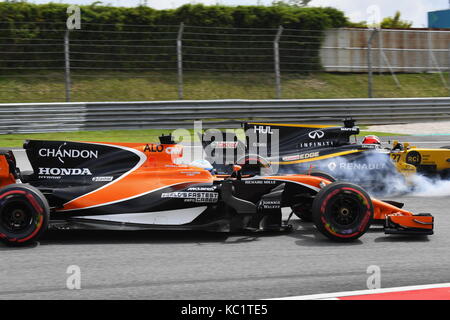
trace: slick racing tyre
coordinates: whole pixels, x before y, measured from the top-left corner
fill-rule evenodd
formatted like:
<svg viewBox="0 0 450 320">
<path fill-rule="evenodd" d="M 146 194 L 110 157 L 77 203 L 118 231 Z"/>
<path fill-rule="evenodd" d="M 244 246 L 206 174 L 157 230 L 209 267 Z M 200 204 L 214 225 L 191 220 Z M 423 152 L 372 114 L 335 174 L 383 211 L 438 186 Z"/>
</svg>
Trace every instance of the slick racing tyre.
<svg viewBox="0 0 450 320">
<path fill-rule="evenodd" d="M 374 211 L 372 202 L 369 195 L 363 189 L 356 185 L 350 183 L 338 182 L 334 182 L 321 190 L 314 199 L 312 209 L 312 215 L 313 221 L 318 230 L 327 237 L 335 241 L 346 242 L 358 239 L 367 231 L 373 218 Z"/>
<path fill-rule="evenodd" d="M 298 205 L 293 205 L 291 208 L 295 215 L 303 221 L 306 222 L 313 222 L 311 208 L 306 208 L 301 204 L 296 204 Z M 307 174 L 325 179 L 331 182 L 335 182 L 336 180 L 334 177 L 327 173 L 322 171 L 314 170 L 309 173 L 305 173 Z"/>
<path fill-rule="evenodd" d="M 25 245 L 34 242 L 44 233 L 48 226 L 49 220 L 49 205 L 43 194 L 37 189 L 29 185 L 23 184 L 15 184 L 4 187 L 0 191 L 0 239 L 8 245 Z"/>
</svg>

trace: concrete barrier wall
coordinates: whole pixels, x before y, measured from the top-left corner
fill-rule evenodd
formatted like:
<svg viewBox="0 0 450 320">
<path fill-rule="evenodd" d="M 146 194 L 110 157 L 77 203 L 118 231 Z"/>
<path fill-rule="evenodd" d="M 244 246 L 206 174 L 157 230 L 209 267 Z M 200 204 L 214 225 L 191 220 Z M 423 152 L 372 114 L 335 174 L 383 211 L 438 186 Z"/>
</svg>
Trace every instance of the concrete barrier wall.
<svg viewBox="0 0 450 320">
<path fill-rule="evenodd" d="M 450 31 L 416 30 L 417 29 L 399 30 L 382 29 L 377 31 L 372 41 L 372 59 L 373 71 L 380 72 L 406 72 L 410 73 L 448 71 L 450 67 Z M 368 72 L 367 54 L 368 50 L 368 41 L 373 30 L 341 28 L 327 31 L 320 54 L 325 71 L 332 72 Z"/>
</svg>

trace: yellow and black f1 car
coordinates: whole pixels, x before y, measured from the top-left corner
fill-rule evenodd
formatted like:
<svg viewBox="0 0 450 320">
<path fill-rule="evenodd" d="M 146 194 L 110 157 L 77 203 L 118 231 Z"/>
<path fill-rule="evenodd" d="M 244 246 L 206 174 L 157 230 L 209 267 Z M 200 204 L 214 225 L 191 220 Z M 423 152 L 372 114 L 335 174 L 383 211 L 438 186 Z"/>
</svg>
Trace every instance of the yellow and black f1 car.
<svg viewBox="0 0 450 320">
<path fill-rule="evenodd" d="M 421 149 L 395 141 L 393 148 L 382 148 L 381 141 L 375 137 L 369 137 L 358 143 L 357 135 L 361 132 L 353 119 L 343 121 L 345 126 L 333 126 L 289 124 L 250 122 L 243 123 L 246 141 L 239 141 L 235 138 L 234 143 L 214 141 L 202 141 L 205 149 L 233 148 L 241 150 L 234 153 L 246 156 L 236 156 L 236 160 L 223 159 L 221 163 L 215 166 L 218 171 L 226 174 L 230 167 L 224 164 L 234 162 L 241 163 L 255 155 L 277 168 L 279 173 L 299 173 L 306 172 L 312 168 L 319 171 L 326 172 L 338 179 L 357 183 L 372 192 L 380 194 L 386 193 L 386 187 L 390 187 L 416 173 L 448 176 L 450 172 L 450 147 L 445 147 L 441 149 Z M 217 157 L 213 159 L 206 159 L 212 163 L 216 163 Z M 229 152 L 221 151 L 224 156 Z M 272 138 L 277 135 L 277 139 Z"/>
<path fill-rule="evenodd" d="M 419 173 L 428 176 L 438 176 L 442 178 L 450 178 L 450 146 L 444 146 L 439 149 L 423 148 L 412 146 L 408 143 L 401 143 L 398 141 L 394 141 L 390 154 L 391 159 L 394 161 L 398 170 L 406 175 L 414 173 Z"/>
</svg>

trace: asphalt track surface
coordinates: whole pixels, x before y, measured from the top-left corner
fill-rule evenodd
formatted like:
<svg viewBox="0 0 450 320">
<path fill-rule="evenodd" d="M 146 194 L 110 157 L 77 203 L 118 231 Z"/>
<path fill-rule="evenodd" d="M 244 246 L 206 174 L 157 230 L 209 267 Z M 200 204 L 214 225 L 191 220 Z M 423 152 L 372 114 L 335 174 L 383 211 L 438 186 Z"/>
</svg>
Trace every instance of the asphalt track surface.
<svg viewBox="0 0 450 320">
<path fill-rule="evenodd" d="M 429 212 L 435 216 L 435 235 L 421 238 L 384 235 L 380 229 L 373 229 L 356 242 L 347 244 L 333 243 L 323 237 L 312 224 L 293 221 L 294 231 L 286 234 L 221 234 L 190 232 L 154 232 L 53 231 L 48 233 L 37 245 L 24 248 L 11 248 L 0 244 L 0 254 L 2 265 L 0 272 L 0 299 L 234 299 L 262 299 L 367 289 L 367 268 L 373 264 L 381 268 L 381 284 L 383 288 L 450 282 L 450 202 L 448 197 L 421 197 L 403 196 L 392 200 L 405 201 L 407 209 L 416 213 Z M 450 144 L 450 136 L 407 137 L 416 145 L 435 147 Z M 81 290 L 66 289 L 67 268 L 72 265 L 78 265 L 81 271 Z M 19 164 L 24 162 L 19 154 Z"/>
</svg>

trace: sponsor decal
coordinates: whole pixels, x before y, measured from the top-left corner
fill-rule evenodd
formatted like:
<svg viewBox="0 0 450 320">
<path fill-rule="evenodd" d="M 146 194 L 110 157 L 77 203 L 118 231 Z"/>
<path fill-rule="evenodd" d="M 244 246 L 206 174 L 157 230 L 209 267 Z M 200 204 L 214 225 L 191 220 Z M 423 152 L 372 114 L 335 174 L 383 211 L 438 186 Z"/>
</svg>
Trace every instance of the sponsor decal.
<svg viewBox="0 0 450 320">
<path fill-rule="evenodd" d="M 293 161 L 298 160 L 300 159 L 300 155 L 293 155 L 295 156 L 290 156 L 282 157 L 282 160 L 285 161 Z"/>
<path fill-rule="evenodd" d="M 341 131 L 346 132 L 356 132 L 359 130 L 355 128 L 349 128 L 343 127 L 342 126 Z"/>
<path fill-rule="evenodd" d="M 322 131 L 320 130 L 316 130 L 314 131 L 313 131 L 308 134 L 309 138 L 314 139 L 320 139 L 324 137 L 325 135 L 326 134 Z"/>
<path fill-rule="evenodd" d="M 276 184 L 276 181 L 271 180 L 267 180 L 263 179 L 264 180 L 245 180 L 244 183 L 247 184 Z"/>
<path fill-rule="evenodd" d="M 422 162 L 422 158 L 420 153 L 416 151 L 412 151 L 407 154 L 406 161 L 409 164 L 414 165 L 418 165 Z"/>
<path fill-rule="evenodd" d="M 259 143 L 256 142 L 252 143 L 253 148 L 254 147 L 263 148 L 267 147 L 267 143 Z"/>
<path fill-rule="evenodd" d="M 111 176 L 99 176 L 97 177 L 93 177 L 92 180 L 94 182 L 109 182 L 113 180 L 113 177 Z"/>
<path fill-rule="evenodd" d="M 254 133 L 265 134 L 273 135 L 273 132 L 270 126 L 255 126 L 254 129 Z"/>
<path fill-rule="evenodd" d="M 431 156 L 431 155 L 424 154 L 420 154 L 422 158 L 420 163 L 425 165 L 429 164 L 427 165 L 432 165 L 436 164 L 432 157 Z"/>
<path fill-rule="evenodd" d="M 331 162 L 328 164 L 328 168 L 332 171 L 334 171 L 336 169 L 337 165 L 335 162 Z"/>
<path fill-rule="evenodd" d="M 65 142 L 56 149 L 54 148 L 42 148 L 38 150 L 38 156 L 46 158 L 57 158 L 63 164 L 65 158 L 74 159 L 79 159 L 77 158 L 86 159 L 98 159 L 98 150 L 76 149 L 65 149 L 67 143 Z"/>
<path fill-rule="evenodd" d="M 340 169 L 353 170 L 376 170 L 385 169 L 386 165 L 382 163 L 369 163 L 371 164 L 363 163 L 358 163 L 354 162 L 356 163 L 340 163 L 339 166 Z"/>
<path fill-rule="evenodd" d="M 213 191 L 217 190 L 217 187 L 216 186 L 213 186 L 209 187 L 191 187 L 186 190 L 188 191 Z"/>
<path fill-rule="evenodd" d="M 164 151 L 168 154 L 172 155 L 181 154 L 183 149 L 179 146 L 169 147 L 165 148 L 165 146 L 160 144 L 159 145 L 151 144 L 146 144 L 143 151 L 145 152 L 156 153 L 160 153 Z"/>
<path fill-rule="evenodd" d="M 314 158 L 319 156 L 319 152 L 312 152 L 314 153 L 309 153 L 297 155 L 284 157 L 283 156 L 282 160 L 287 161 L 304 160 Z"/>
<path fill-rule="evenodd" d="M 218 200 L 219 195 L 215 192 L 170 192 L 168 193 L 162 193 L 161 198 L 178 199 L 184 199 L 184 202 L 207 203 L 216 203 Z"/>
<path fill-rule="evenodd" d="M 326 140 L 327 141 L 313 142 L 299 143 L 298 147 L 301 148 L 307 148 L 324 147 L 329 147 L 334 146 L 334 141 Z"/>
<path fill-rule="evenodd" d="M 262 201 L 261 201 L 260 205 L 262 208 L 263 209 L 280 209 L 281 205 L 281 201 L 277 200 L 264 200 Z"/>
<path fill-rule="evenodd" d="M 364 149 L 377 149 L 380 147 L 377 145 L 370 145 L 365 144 L 361 145 L 361 148 Z"/>
<path fill-rule="evenodd" d="M 217 142 L 212 142 L 211 145 L 213 148 L 222 149 L 233 149 L 237 148 L 238 144 L 238 142 L 219 141 Z"/>
<path fill-rule="evenodd" d="M 144 152 L 153 152 L 151 153 L 158 152 L 163 152 L 164 148 L 164 146 L 163 145 L 147 144 L 146 145 L 144 148 Z"/>
<path fill-rule="evenodd" d="M 47 176 L 81 176 L 92 175 L 91 171 L 87 168 L 39 168 L 38 175 Z"/>
<path fill-rule="evenodd" d="M 363 163 L 340 163 L 338 164 L 334 162 L 330 162 L 327 166 L 329 170 L 334 171 L 338 168 L 340 169 L 347 170 L 378 170 L 385 169 L 386 165 L 383 163 L 369 163 L 371 164 Z"/>
<path fill-rule="evenodd" d="M 176 155 L 182 154 L 182 148 L 180 147 L 167 147 L 165 150 L 165 151 L 167 154 Z"/>
</svg>

